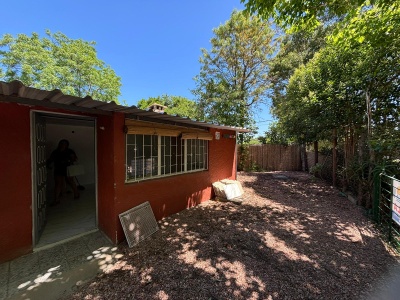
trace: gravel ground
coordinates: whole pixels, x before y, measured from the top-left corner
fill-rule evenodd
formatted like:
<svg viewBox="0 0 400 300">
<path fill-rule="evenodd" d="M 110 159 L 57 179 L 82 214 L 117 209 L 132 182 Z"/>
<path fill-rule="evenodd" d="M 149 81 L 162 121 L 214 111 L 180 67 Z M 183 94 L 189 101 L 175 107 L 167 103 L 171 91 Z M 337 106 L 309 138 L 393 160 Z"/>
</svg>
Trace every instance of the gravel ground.
<svg viewBox="0 0 400 300">
<path fill-rule="evenodd" d="M 337 190 L 305 173 L 295 172 L 269 172 L 265 173 L 241 173 L 238 177 L 245 191 L 246 200 L 240 205 L 224 202 L 210 201 L 159 221 L 160 230 L 139 246 L 129 249 L 124 242 L 119 247 L 124 256 L 111 268 L 70 295 L 66 299 L 364 299 L 369 292 L 376 290 L 375 285 L 389 271 L 390 267 L 397 264 L 397 259 L 385 246 L 372 224 L 363 214 L 362 210 L 340 195 Z M 277 179 L 276 174 L 284 174 L 288 179 Z"/>
</svg>

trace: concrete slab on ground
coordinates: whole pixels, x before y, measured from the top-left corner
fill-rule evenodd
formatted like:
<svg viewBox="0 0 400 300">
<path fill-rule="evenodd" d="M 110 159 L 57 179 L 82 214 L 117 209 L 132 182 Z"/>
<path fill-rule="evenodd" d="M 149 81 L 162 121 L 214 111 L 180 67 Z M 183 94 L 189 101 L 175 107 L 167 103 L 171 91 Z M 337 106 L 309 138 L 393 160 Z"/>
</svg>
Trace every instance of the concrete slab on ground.
<svg viewBox="0 0 400 300">
<path fill-rule="evenodd" d="M 0 299 L 47 299 L 45 300 L 57 299 L 70 293 L 74 288 L 95 277 L 97 274 L 106 270 L 114 264 L 122 255 L 117 252 L 117 248 L 99 231 L 96 231 L 57 245 L 40 250 L 6 263 L 0 265 Z"/>
</svg>

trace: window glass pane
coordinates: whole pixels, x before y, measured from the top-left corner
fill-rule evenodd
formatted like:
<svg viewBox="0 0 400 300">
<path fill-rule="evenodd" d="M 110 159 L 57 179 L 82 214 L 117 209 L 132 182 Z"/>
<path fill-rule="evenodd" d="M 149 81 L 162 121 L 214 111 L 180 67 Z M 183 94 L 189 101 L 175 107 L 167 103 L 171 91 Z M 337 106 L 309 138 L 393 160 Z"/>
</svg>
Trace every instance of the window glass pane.
<svg viewBox="0 0 400 300">
<path fill-rule="evenodd" d="M 136 135 L 136 143 L 135 145 L 136 157 L 143 157 L 143 135 Z"/>
<path fill-rule="evenodd" d="M 135 142 L 136 135 L 130 134 L 128 134 L 127 137 L 127 144 L 134 144 Z"/>
<path fill-rule="evenodd" d="M 192 141 L 192 145 L 191 149 L 192 148 L 191 152 L 194 156 L 196 153 L 196 142 L 198 141 L 194 140 Z"/>
<path fill-rule="evenodd" d="M 171 172 L 172 174 L 177 172 L 177 138 L 175 137 L 171 137 Z"/>
<path fill-rule="evenodd" d="M 130 141 L 135 143 L 127 146 L 127 160 L 128 170 L 130 174 L 126 177 L 129 179 L 136 179 L 142 177 L 143 175 L 142 157 L 143 155 L 143 135 L 128 135 L 128 138 Z"/>
<path fill-rule="evenodd" d="M 170 137 L 166 137 L 165 144 L 165 151 L 166 155 L 170 155 L 171 153 L 170 149 L 171 143 Z"/>
<path fill-rule="evenodd" d="M 152 155 L 153 157 L 157 157 L 158 155 L 158 142 L 156 142 L 152 144 Z"/>
<path fill-rule="evenodd" d="M 131 146 L 127 146 L 127 175 L 126 173 L 127 179 L 135 179 L 135 170 L 133 165 L 132 167 L 132 162 L 134 162 L 135 158 L 135 149 L 134 151 L 135 146 L 133 145 L 129 145 Z"/>
<path fill-rule="evenodd" d="M 144 177 L 151 177 L 152 173 L 152 167 L 153 167 L 152 163 L 152 159 L 150 158 L 145 158 L 144 161 Z"/>
<path fill-rule="evenodd" d="M 182 164 L 182 156 L 180 155 L 178 156 L 177 157 L 177 163 L 176 172 L 178 173 L 183 171 L 182 166 L 183 162 Z"/>
<path fill-rule="evenodd" d="M 184 172 L 185 170 L 185 160 L 184 155 L 185 151 L 184 153 L 185 149 L 184 151 L 185 145 L 184 140 L 181 140 L 181 171 Z"/>
<path fill-rule="evenodd" d="M 157 176 L 158 174 L 158 162 L 157 158 L 155 158 L 153 157 L 151 161 L 152 163 L 152 176 Z"/>
<path fill-rule="evenodd" d="M 170 156 L 166 156 L 165 159 L 165 174 L 170 174 L 171 172 L 171 158 Z"/>
<path fill-rule="evenodd" d="M 191 142 L 189 147 L 189 141 L 188 139 L 187 154 L 187 171 L 191 171 L 192 169 L 192 154 L 191 152 L 192 148 L 191 147 Z"/>
<path fill-rule="evenodd" d="M 196 158 L 196 140 L 192 140 L 191 151 L 191 160 L 192 158 L 191 165 L 191 169 L 194 170 L 195 170 Z"/>
<path fill-rule="evenodd" d="M 172 156 L 176 156 L 177 154 L 177 146 L 175 145 L 171 145 L 171 154 Z"/>
<path fill-rule="evenodd" d="M 171 173 L 176 173 L 177 171 L 177 161 L 176 150 L 176 146 L 173 146 L 171 149 L 171 154 L 172 152 L 171 159 Z"/>
<path fill-rule="evenodd" d="M 147 158 L 151 158 L 152 149 L 150 145 L 145 145 L 144 148 L 144 157 Z"/>
<path fill-rule="evenodd" d="M 150 135 L 144 135 L 144 144 L 147 145 L 151 145 L 151 140 L 152 136 Z"/>
</svg>

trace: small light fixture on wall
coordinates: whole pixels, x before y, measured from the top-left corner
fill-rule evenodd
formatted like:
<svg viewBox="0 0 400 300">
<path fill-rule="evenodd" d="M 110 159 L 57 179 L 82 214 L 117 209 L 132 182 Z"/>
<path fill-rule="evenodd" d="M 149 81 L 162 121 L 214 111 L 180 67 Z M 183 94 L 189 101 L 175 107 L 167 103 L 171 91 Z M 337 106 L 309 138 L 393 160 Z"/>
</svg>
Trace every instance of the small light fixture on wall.
<svg viewBox="0 0 400 300">
<path fill-rule="evenodd" d="M 215 132 L 215 138 L 216 140 L 220 140 L 220 132 Z"/>
</svg>

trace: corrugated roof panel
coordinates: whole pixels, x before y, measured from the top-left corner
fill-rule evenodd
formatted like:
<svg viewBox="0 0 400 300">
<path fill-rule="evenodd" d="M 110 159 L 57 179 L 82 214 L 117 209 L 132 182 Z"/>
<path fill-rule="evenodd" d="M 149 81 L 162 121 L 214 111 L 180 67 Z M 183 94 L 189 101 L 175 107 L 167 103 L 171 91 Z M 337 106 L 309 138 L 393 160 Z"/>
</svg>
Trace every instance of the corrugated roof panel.
<svg viewBox="0 0 400 300">
<path fill-rule="evenodd" d="M 20 87 L 14 86 L 13 89 L 12 94 L 17 96 L 27 98 L 34 99 L 36 98 L 32 98 L 28 97 L 29 92 L 30 93 L 32 94 L 36 91 L 33 89 L 29 89 L 25 86 L 23 85 L 19 86 Z"/>
<path fill-rule="evenodd" d="M 65 95 L 59 90 L 54 90 L 50 92 L 47 97 L 47 100 L 51 102 L 57 102 L 59 98 L 63 97 Z"/>
<path fill-rule="evenodd" d="M 11 95 L 11 91 L 12 87 L 11 83 L 7 84 L 9 83 L 1 82 L 0 89 L 0 93 L 7 96 L 10 95 Z"/>
<path fill-rule="evenodd" d="M 19 87 L 17 91 L 13 91 L 19 94 L 18 95 L 18 96 L 24 98 L 34 99 L 43 100 L 46 96 L 46 95 L 51 92 L 41 90 L 34 88 L 29 88 L 23 85 Z"/>
<path fill-rule="evenodd" d="M 110 112 L 114 111 L 132 115 L 132 116 L 143 117 L 155 120 L 172 122 L 207 128 L 211 128 L 224 129 L 242 132 L 250 132 L 247 129 L 239 127 L 228 126 L 202 121 L 194 120 L 176 115 L 169 115 L 165 113 L 159 113 L 151 111 L 142 110 L 134 106 L 128 107 L 119 105 L 114 102 L 107 103 L 102 101 L 94 100 L 89 96 L 82 98 L 64 94 L 59 90 L 47 91 L 25 86 L 20 81 L 4 82 L 0 81 L 0 95 L 9 96 L 15 96 L 26 99 L 43 101 L 43 105 L 46 106 L 46 102 L 50 102 L 68 106 L 82 107 L 82 109 L 93 109 L 93 111 L 106 111 Z"/>
<path fill-rule="evenodd" d="M 59 103 L 67 105 L 70 105 L 75 104 L 81 100 L 81 98 L 73 96 L 63 94 L 65 95 L 62 96 L 57 98 L 57 100 L 52 102 L 54 102 Z"/>
<path fill-rule="evenodd" d="M 117 105 L 113 100 L 112 102 L 106 103 L 104 103 L 104 105 L 100 107 L 98 108 L 102 110 L 113 111 L 119 111 L 119 107 L 121 106 Z"/>
<path fill-rule="evenodd" d="M 132 114 L 136 112 L 137 110 L 137 108 L 133 106 L 131 107 L 122 107 L 122 109 L 118 111 L 121 112 L 128 114 Z"/>
<path fill-rule="evenodd" d="M 74 103 L 75 106 L 88 108 L 95 109 L 99 109 L 109 103 L 101 101 L 94 100 L 89 96 L 84 97 L 86 98 L 79 98 L 79 100 Z"/>
<path fill-rule="evenodd" d="M 26 88 L 21 82 L 17 81 L 13 81 L 10 83 L 10 87 L 9 91 L 10 95 L 18 95 L 18 92 L 21 87 L 24 87 L 24 89 Z"/>
<path fill-rule="evenodd" d="M 103 105 L 104 105 L 104 102 L 99 101 L 95 101 L 91 100 L 93 101 L 82 103 L 78 103 L 80 104 L 76 106 L 82 106 L 88 108 L 96 109 L 99 108 Z"/>
</svg>

